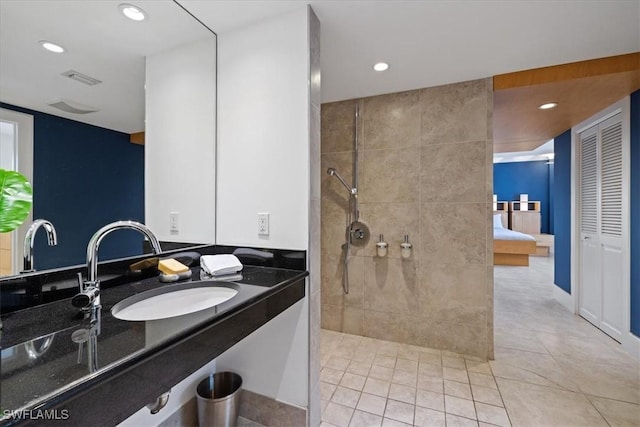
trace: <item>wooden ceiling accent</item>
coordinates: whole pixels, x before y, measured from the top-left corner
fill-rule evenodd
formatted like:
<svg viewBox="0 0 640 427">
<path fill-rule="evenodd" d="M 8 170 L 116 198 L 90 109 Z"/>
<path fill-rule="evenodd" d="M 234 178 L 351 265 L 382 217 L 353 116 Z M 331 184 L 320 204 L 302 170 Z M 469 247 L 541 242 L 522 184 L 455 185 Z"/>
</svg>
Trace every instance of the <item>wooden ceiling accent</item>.
<svg viewBox="0 0 640 427">
<path fill-rule="evenodd" d="M 143 145 L 145 144 L 145 131 L 141 132 L 130 134 L 130 142 L 134 144 Z"/>
<path fill-rule="evenodd" d="M 536 69 L 494 76 L 494 152 L 530 151 L 640 88 L 640 53 L 631 54 Z M 556 102 L 559 106 L 550 110 L 539 110 L 537 106 L 548 102 Z"/>
</svg>

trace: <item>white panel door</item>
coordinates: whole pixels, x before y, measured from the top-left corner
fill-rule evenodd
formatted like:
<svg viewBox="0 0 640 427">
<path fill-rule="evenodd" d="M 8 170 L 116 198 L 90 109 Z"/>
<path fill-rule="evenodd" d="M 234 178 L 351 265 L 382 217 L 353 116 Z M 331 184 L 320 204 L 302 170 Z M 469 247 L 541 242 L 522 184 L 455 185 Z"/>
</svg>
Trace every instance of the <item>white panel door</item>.
<svg viewBox="0 0 640 427">
<path fill-rule="evenodd" d="M 580 149 L 580 206 L 581 210 L 580 245 L 580 271 L 579 314 L 616 340 L 621 341 L 624 320 L 623 293 L 624 288 L 623 265 L 624 257 L 622 236 L 624 231 L 623 188 L 624 177 L 622 153 L 622 116 L 618 114 L 584 131 L 579 135 Z"/>
</svg>

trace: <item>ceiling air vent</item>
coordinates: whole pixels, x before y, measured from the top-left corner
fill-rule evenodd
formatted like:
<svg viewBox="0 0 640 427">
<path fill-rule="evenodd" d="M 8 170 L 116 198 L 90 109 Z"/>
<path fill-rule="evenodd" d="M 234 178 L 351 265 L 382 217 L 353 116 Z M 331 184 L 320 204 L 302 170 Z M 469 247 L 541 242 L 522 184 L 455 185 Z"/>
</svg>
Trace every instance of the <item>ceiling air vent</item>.
<svg viewBox="0 0 640 427">
<path fill-rule="evenodd" d="M 91 86 L 96 85 L 103 82 L 99 80 L 83 74 L 73 70 L 70 70 L 65 72 L 61 73 L 61 75 L 77 81 L 85 84 Z"/>
<path fill-rule="evenodd" d="M 47 105 L 69 113 L 80 114 L 84 114 L 91 113 L 99 111 L 99 110 L 93 107 L 85 105 L 72 101 L 65 99 L 60 99 L 48 103 Z"/>
</svg>

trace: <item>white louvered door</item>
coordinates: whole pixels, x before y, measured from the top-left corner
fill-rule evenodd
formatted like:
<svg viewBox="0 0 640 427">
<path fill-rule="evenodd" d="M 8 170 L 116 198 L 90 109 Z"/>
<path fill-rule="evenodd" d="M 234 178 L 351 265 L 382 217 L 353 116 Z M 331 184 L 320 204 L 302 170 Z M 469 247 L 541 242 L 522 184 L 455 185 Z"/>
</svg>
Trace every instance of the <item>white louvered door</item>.
<svg viewBox="0 0 640 427">
<path fill-rule="evenodd" d="M 618 341 L 621 340 L 623 320 L 623 254 L 622 250 L 623 216 L 623 178 L 622 137 L 622 117 L 618 114 L 584 131 L 579 134 L 580 152 L 580 250 L 581 262 L 579 304 L 580 315 Z"/>
<path fill-rule="evenodd" d="M 599 236 L 598 229 L 599 217 L 598 152 L 598 125 L 580 133 L 581 159 L 580 190 L 581 200 L 581 266 L 580 315 L 592 323 L 598 326 L 601 314 L 600 305 L 601 283 L 601 269 L 599 251 Z"/>
</svg>

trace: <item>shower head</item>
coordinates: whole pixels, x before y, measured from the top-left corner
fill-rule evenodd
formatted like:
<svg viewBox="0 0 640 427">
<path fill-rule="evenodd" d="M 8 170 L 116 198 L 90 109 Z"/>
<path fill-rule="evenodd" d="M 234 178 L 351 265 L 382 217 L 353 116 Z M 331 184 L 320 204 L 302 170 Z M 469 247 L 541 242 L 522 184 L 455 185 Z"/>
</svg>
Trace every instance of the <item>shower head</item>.
<svg viewBox="0 0 640 427">
<path fill-rule="evenodd" d="M 346 187 L 349 192 L 349 193 L 353 195 L 357 194 L 357 189 L 350 186 L 346 183 L 346 182 L 338 173 L 334 168 L 329 168 L 328 167 L 327 172 L 330 176 L 334 176 Z"/>
</svg>

